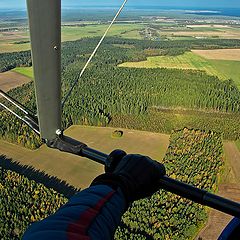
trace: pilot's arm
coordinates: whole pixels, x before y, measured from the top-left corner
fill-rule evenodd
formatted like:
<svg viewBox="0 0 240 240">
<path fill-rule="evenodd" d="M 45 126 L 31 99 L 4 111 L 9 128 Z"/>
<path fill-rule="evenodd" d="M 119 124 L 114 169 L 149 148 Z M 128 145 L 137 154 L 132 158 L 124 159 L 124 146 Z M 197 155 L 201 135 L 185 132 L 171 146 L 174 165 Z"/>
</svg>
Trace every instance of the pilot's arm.
<svg viewBox="0 0 240 240">
<path fill-rule="evenodd" d="M 126 155 L 123 151 L 117 150 L 110 154 L 110 159 L 112 163 L 110 168 L 106 169 L 106 173 L 97 177 L 88 189 L 80 192 L 70 199 L 68 203 L 60 208 L 56 213 L 41 221 L 32 224 L 24 235 L 23 240 L 55 240 L 108 240 L 113 239 L 114 234 L 123 214 L 127 209 L 130 204 L 134 201 L 151 195 L 158 190 L 158 179 L 166 173 L 163 165 L 144 156 L 138 155 Z"/>
</svg>

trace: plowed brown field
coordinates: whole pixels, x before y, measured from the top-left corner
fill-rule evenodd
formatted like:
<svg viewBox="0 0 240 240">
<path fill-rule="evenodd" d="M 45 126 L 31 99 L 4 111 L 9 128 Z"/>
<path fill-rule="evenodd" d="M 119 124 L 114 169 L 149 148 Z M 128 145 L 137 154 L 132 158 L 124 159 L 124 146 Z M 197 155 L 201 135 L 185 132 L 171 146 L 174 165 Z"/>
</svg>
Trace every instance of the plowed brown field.
<svg viewBox="0 0 240 240">
<path fill-rule="evenodd" d="M 0 73 L 0 89 L 6 92 L 12 89 L 22 85 L 31 81 L 31 79 L 27 77 L 20 74 L 14 72 L 8 71 L 9 72 Z"/>
</svg>

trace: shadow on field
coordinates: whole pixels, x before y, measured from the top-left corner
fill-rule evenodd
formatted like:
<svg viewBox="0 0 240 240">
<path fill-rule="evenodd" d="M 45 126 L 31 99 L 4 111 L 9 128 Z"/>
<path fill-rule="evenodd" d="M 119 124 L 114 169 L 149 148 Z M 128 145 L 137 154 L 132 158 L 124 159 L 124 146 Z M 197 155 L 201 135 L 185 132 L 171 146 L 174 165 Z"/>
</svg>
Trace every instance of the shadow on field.
<svg viewBox="0 0 240 240">
<path fill-rule="evenodd" d="M 80 190 L 68 184 L 67 182 L 57 178 L 58 177 L 51 176 L 47 174 L 46 173 L 35 169 L 31 166 L 23 165 L 18 162 L 12 160 L 3 155 L 0 155 L 0 167 L 1 167 L 6 170 L 10 170 L 15 172 L 26 177 L 30 180 L 33 180 L 38 183 L 42 183 L 44 185 L 48 188 L 52 188 L 53 189 L 59 193 L 63 194 L 66 198 L 70 198 Z"/>
</svg>

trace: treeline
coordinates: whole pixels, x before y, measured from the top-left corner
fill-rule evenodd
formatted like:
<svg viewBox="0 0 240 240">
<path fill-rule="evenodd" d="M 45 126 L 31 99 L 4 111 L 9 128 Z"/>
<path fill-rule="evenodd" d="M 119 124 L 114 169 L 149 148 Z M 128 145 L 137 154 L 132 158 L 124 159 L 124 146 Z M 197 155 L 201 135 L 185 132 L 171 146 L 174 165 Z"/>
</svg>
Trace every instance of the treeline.
<svg viewBox="0 0 240 240">
<path fill-rule="evenodd" d="M 28 67 L 32 65 L 31 54 L 31 52 L 29 51 L 21 51 L 23 52 L 5 53 L 0 53 L 0 73 L 8 71 L 17 67 L 22 67 L 20 66 Z"/>
<path fill-rule="evenodd" d="M 123 44 L 132 45 L 140 49 L 147 49 L 151 48 L 156 49 L 168 49 L 172 48 L 179 49 L 177 48 L 196 49 L 209 49 L 230 48 L 239 48 L 240 44 L 240 40 L 238 39 L 204 39 L 182 40 L 173 40 L 175 41 L 167 40 L 154 41 L 148 40 L 126 39 L 110 37 L 106 39 L 105 43 L 113 44 Z"/>
<path fill-rule="evenodd" d="M 113 127 L 120 127 L 130 129 L 142 130 L 146 131 L 163 133 L 170 134 L 173 129 L 180 129 L 186 127 L 191 129 L 192 128 L 201 129 L 207 131 L 213 131 L 218 133 L 222 135 L 224 139 L 232 140 L 236 140 L 240 139 L 240 114 L 230 113 L 209 112 L 199 111 L 184 110 L 170 109 L 150 109 L 148 113 L 143 115 L 113 115 L 111 119 L 110 126 Z"/>
<path fill-rule="evenodd" d="M 148 55 L 141 51 L 151 49 L 160 50 L 162 51 L 156 51 L 155 55 L 170 55 L 172 56 L 181 54 L 188 50 L 195 49 L 207 49 L 230 48 L 240 48 L 240 39 L 207 39 L 185 40 L 168 41 L 164 40 L 158 41 L 145 40 L 129 39 L 125 39 L 113 37 L 109 37 L 105 39 L 103 44 L 105 51 L 100 51 L 105 56 L 101 56 L 100 59 L 95 59 L 95 62 L 101 63 L 98 60 L 105 58 L 108 59 L 109 55 L 108 56 L 109 51 L 111 56 L 112 49 L 116 44 L 121 45 L 131 45 L 136 49 L 128 49 L 118 48 L 119 53 L 114 51 L 115 56 L 114 61 L 108 62 L 104 63 L 109 63 L 118 64 L 127 61 L 137 61 L 144 60 Z M 93 38 L 87 38 L 76 41 L 70 42 L 66 42 L 62 44 L 62 64 L 63 68 L 69 64 L 79 60 L 85 61 L 91 52 L 92 52 L 99 40 L 99 38 L 95 37 Z M 16 67 L 25 66 L 31 66 L 32 64 L 30 51 L 21 51 L 23 52 L 5 53 L 0 54 L 0 72 L 4 72 L 12 69 Z"/>
<path fill-rule="evenodd" d="M 180 108 L 207 110 L 222 112 L 240 112 L 240 92 L 232 81 L 220 82 L 217 77 L 210 76 L 202 72 L 198 72 L 190 70 L 164 69 L 142 69 L 118 68 L 110 65 L 102 67 L 96 66 L 87 71 L 84 77 L 79 84 L 79 88 L 75 89 L 72 96 L 66 104 L 64 111 L 65 126 L 72 124 L 78 124 L 105 125 L 111 121 L 113 115 L 123 115 L 127 114 L 131 115 L 138 116 L 148 113 L 149 109 L 153 107 L 170 108 Z M 77 64 L 72 64 L 64 74 L 64 78 L 73 80 L 77 76 L 78 68 Z"/>
<path fill-rule="evenodd" d="M 176 195 L 160 190 L 151 197 L 135 202 L 123 217 L 121 226 L 115 234 L 115 240 L 121 240 L 138 239 L 142 240 L 151 239 L 158 239 L 185 240 L 194 238 L 207 219 L 207 213 L 206 208 L 189 200 L 184 199 Z M 209 191 L 215 191 L 217 188 L 218 177 L 223 163 L 223 154 L 222 141 L 220 136 L 212 132 L 205 132 L 197 130 L 189 130 L 185 129 L 174 132 L 171 136 L 170 140 L 170 144 L 163 162 L 166 166 L 167 174 L 171 177 Z"/>
<path fill-rule="evenodd" d="M 34 181 L 30 181 L 29 179 L 9 170 L 5 170 L 4 168 L 0 167 L 0 234 L 0 238 L 6 240 L 17 240 L 22 239 L 22 235 L 30 224 L 36 221 L 41 220 L 54 213 L 60 207 L 68 201 L 62 195 L 51 189 L 46 188 L 45 186 Z"/>
</svg>

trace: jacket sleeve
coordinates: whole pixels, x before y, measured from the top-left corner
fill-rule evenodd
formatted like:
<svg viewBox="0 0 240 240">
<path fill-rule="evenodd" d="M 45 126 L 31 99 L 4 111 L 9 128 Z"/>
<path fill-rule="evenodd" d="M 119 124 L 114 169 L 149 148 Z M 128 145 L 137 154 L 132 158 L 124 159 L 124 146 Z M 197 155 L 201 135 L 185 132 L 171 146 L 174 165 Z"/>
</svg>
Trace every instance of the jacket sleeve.
<svg viewBox="0 0 240 240">
<path fill-rule="evenodd" d="M 32 224 L 23 236 L 23 240 L 52 240 L 56 239 L 61 240 L 96 240 L 108 240 L 113 239 L 114 233 L 120 222 L 122 214 L 126 211 L 126 203 L 122 192 L 120 189 L 114 190 L 110 187 L 106 185 L 97 185 L 82 191 L 70 199 L 68 203 L 60 208 L 56 213 L 41 221 Z"/>
<path fill-rule="evenodd" d="M 240 239 L 240 219 L 235 217 L 236 218 L 233 218 L 223 231 L 218 239 L 219 240 L 235 240 Z"/>
</svg>

